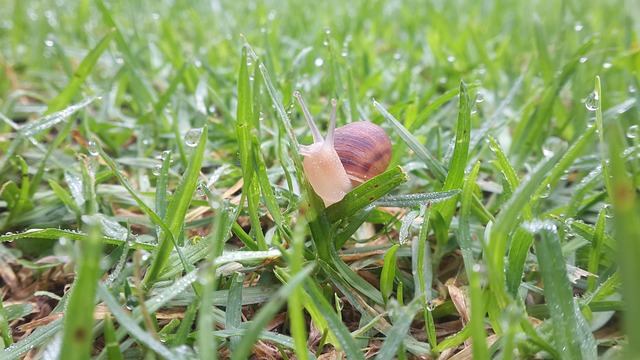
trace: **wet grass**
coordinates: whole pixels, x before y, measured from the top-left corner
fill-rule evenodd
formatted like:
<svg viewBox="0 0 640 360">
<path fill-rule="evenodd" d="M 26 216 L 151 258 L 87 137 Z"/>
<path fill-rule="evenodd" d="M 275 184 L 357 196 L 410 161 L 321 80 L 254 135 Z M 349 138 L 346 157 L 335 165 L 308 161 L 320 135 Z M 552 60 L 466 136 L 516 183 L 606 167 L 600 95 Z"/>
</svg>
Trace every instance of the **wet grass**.
<svg viewBox="0 0 640 360">
<path fill-rule="evenodd" d="M 0 3 L 0 276 L 2 283 L 0 357 L 193 358 L 395 358 L 628 358 L 640 353 L 639 233 L 638 161 L 640 102 L 640 6 L 633 1 L 509 2 L 330 1 L 319 5 L 264 0 L 255 2 L 47 1 L 29 0 Z M 327 128 L 332 97 L 338 99 L 338 125 L 363 119 L 382 125 L 394 143 L 389 170 L 348 193 L 344 200 L 326 208 L 305 177 L 297 144 L 312 143 L 301 109 L 294 104 L 293 91 L 300 90 L 322 130 Z"/>
</svg>

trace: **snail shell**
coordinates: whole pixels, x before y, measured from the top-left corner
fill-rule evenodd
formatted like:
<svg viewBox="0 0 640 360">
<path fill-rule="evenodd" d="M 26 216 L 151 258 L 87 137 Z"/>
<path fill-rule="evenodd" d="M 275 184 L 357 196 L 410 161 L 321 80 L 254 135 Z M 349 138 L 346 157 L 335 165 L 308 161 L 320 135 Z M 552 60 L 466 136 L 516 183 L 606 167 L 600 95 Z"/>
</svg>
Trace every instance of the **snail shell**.
<svg viewBox="0 0 640 360">
<path fill-rule="evenodd" d="M 391 142 L 385 131 L 373 123 L 362 121 L 350 123 L 335 130 L 337 101 L 333 98 L 330 127 L 326 137 L 322 138 L 300 94 L 296 91 L 294 95 L 299 101 L 313 136 L 314 143 L 310 145 L 300 145 L 300 153 L 304 156 L 303 163 L 305 174 L 314 190 L 323 200 L 326 207 L 339 201 L 350 191 L 355 187 L 385 171 L 389 164 L 391 157 Z"/>
<path fill-rule="evenodd" d="M 358 121 L 343 126 L 335 130 L 334 147 L 348 176 L 355 187 L 380 174 L 386 171 L 391 159 L 392 151 L 391 152 L 392 145 L 388 136 L 382 128 L 375 124 L 364 121 Z"/>
</svg>

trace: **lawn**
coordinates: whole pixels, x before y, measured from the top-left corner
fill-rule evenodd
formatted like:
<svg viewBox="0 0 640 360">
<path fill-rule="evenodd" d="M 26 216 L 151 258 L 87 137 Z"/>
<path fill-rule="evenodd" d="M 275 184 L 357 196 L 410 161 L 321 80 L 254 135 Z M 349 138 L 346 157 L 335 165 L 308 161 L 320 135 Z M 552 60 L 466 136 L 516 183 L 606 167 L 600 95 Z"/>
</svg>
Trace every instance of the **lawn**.
<svg viewBox="0 0 640 360">
<path fill-rule="evenodd" d="M 238 1 L 11 0 L 0 2 L 0 359 L 216 359 L 487 359 L 491 358 L 628 359 L 640 357 L 640 30 L 640 4 L 637 0 L 585 1 L 358 0 L 313 2 L 268 0 Z M 325 207 L 317 181 L 338 192 L 342 166 L 310 171 L 306 146 L 315 141 L 295 92 L 300 92 L 323 137 L 335 112 L 338 127 L 362 120 L 378 124 L 391 140 L 388 170 L 339 195 L 342 200 Z M 352 159 L 364 169 L 367 159 L 379 164 L 382 144 L 377 142 Z M 356 131 L 345 146 L 352 149 L 364 135 Z"/>
</svg>

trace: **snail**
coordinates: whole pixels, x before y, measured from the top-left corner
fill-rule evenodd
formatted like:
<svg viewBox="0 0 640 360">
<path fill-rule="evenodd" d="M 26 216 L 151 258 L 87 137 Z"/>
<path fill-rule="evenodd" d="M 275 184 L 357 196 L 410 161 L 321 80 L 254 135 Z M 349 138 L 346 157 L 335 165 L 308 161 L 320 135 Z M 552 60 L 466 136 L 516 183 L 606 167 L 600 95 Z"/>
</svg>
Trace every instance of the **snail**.
<svg viewBox="0 0 640 360">
<path fill-rule="evenodd" d="M 391 160 L 392 144 L 386 132 L 379 126 L 367 121 L 359 121 L 351 123 L 336 129 L 336 112 L 337 100 L 331 99 L 332 110 L 329 130 L 326 137 L 322 137 L 305 104 L 299 92 L 295 90 L 294 95 L 298 100 L 313 136 L 313 145 L 299 145 L 299 151 L 303 158 L 303 167 L 305 174 L 313 189 L 323 200 L 326 207 L 341 200 L 349 191 L 386 170 Z"/>
</svg>

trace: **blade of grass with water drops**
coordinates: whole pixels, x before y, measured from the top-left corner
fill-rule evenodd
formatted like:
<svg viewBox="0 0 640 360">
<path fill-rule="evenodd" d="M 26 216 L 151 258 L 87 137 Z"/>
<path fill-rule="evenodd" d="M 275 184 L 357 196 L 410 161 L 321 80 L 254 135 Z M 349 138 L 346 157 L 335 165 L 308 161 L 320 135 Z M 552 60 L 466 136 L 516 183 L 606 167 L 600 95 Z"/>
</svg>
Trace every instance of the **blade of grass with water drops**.
<svg viewBox="0 0 640 360">
<path fill-rule="evenodd" d="M 50 229 L 30 229 L 23 232 L 15 233 L 9 233 L 0 235 L 0 242 L 8 242 L 18 240 L 23 238 L 44 239 L 48 239 L 55 242 L 61 238 L 65 238 L 74 241 L 88 241 L 88 235 L 81 232 L 70 230 L 65 230 L 49 228 Z M 109 244 L 118 246 L 123 244 L 125 240 L 103 236 L 102 235 L 101 240 L 104 244 Z M 130 246 L 133 249 L 140 249 L 150 251 L 154 249 L 155 245 L 138 242 L 136 242 Z"/>
<path fill-rule="evenodd" d="M 490 231 L 490 240 L 488 246 L 491 250 L 487 254 L 487 268 L 489 275 L 492 293 L 496 296 L 499 308 L 505 308 L 508 302 L 508 296 L 506 290 L 504 259 L 508 239 L 510 234 L 515 230 L 518 223 L 525 212 L 531 197 L 535 190 L 553 168 L 563 154 L 557 152 L 556 154 L 537 165 L 527 179 L 518 186 L 509 199 L 502 207 Z"/>
<path fill-rule="evenodd" d="M 534 235 L 534 246 L 545 286 L 544 291 L 546 303 L 550 310 L 553 334 L 553 341 L 555 348 L 559 351 L 562 358 L 573 359 L 597 359 L 597 354 L 595 340 L 573 296 L 573 292 L 566 271 L 566 262 L 562 254 L 559 237 L 556 228 L 550 221 L 532 221 L 524 224 L 525 228 Z"/>
<path fill-rule="evenodd" d="M 375 358 L 377 360 L 391 359 L 399 355 L 398 352 L 403 342 L 416 314 L 421 308 L 424 301 L 423 297 L 418 297 L 405 307 L 397 310 L 399 314 L 394 322 L 393 327 L 387 334 L 386 338 L 382 344 L 380 351 Z"/>
<path fill-rule="evenodd" d="M 77 275 L 70 293 L 64 315 L 64 331 L 60 354 L 65 354 L 65 357 L 71 360 L 88 358 L 91 353 L 94 335 L 93 331 L 96 287 L 102 272 L 100 268 L 102 253 L 102 245 L 99 229 L 94 225 L 88 230 L 88 240 L 81 243 L 81 255 L 77 263 Z"/>
<path fill-rule="evenodd" d="M 43 115 L 45 116 L 60 110 L 69 104 L 77 93 L 81 85 L 93 70 L 103 52 L 107 49 L 115 35 L 115 30 L 111 29 L 87 55 L 82 61 L 68 84 L 54 99 L 49 102 L 47 109 Z"/>
<path fill-rule="evenodd" d="M 622 136 L 623 132 L 618 123 L 614 123 L 608 129 L 607 142 L 611 167 L 611 175 L 613 176 L 609 190 L 609 195 L 614 207 L 614 223 L 616 232 L 617 256 L 620 266 L 619 270 L 622 280 L 622 292 L 625 303 L 624 325 L 628 339 L 627 352 L 630 356 L 637 356 L 640 352 L 640 296 L 640 289 L 637 285 L 638 277 L 640 273 L 640 245 L 640 229 L 638 225 L 640 221 L 640 200 L 637 194 L 637 183 L 633 180 L 638 178 L 638 174 L 634 172 L 629 173 L 629 169 L 634 169 L 626 165 L 622 157 L 624 140 Z"/>
<path fill-rule="evenodd" d="M 561 71 L 552 81 L 544 91 L 540 101 L 532 115 L 527 119 L 520 122 L 517 126 L 513 135 L 513 139 L 519 139 L 512 144 L 511 153 L 515 158 L 514 163 L 521 164 L 525 156 L 531 155 L 531 149 L 538 149 L 540 144 L 540 139 L 546 134 L 545 127 L 553 117 L 553 106 L 559 98 L 558 94 L 563 87 L 571 78 L 577 70 L 582 58 L 591 51 L 592 47 L 597 43 L 597 38 L 594 37 L 585 42 L 571 57 L 564 66 Z"/>
<path fill-rule="evenodd" d="M 406 142 L 408 145 L 415 153 L 427 166 L 439 182 L 444 183 L 446 179 L 446 169 L 406 128 L 380 104 L 374 100 L 374 107 L 378 110 L 404 142 Z"/>
<path fill-rule="evenodd" d="M 159 239 L 155 254 L 155 259 L 148 270 L 142 283 L 149 289 L 163 269 L 167 262 L 172 250 L 175 246 L 173 239 L 177 239 L 179 234 L 182 229 L 185 216 L 190 204 L 198 183 L 199 175 L 204 156 L 208 133 L 206 125 L 201 131 L 196 140 L 195 147 L 191 155 L 189 163 L 172 197 L 167 210 L 167 215 L 164 220 L 168 227 L 171 233 L 168 235 L 164 229 L 163 236 Z M 186 271 L 190 271 L 193 266 L 185 261 L 184 265 Z"/>
<path fill-rule="evenodd" d="M 289 296 L 291 296 L 296 288 L 302 284 L 308 277 L 314 268 L 312 265 L 307 265 L 304 269 L 291 278 L 288 282 L 277 291 L 269 302 L 262 306 L 245 329 L 244 334 L 238 346 L 238 350 L 231 356 L 231 360 L 239 360 L 246 359 L 251 353 L 253 346 L 260 336 L 261 331 L 272 318 L 275 314 L 284 304 Z"/>
<path fill-rule="evenodd" d="M 457 123 L 456 127 L 455 144 L 451 161 L 444 184 L 441 190 L 445 191 L 457 189 L 461 189 L 465 179 L 465 170 L 467 162 L 469 147 L 471 128 L 471 110 L 469 94 L 466 85 L 461 80 L 459 90 L 459 103 Z M 448 226 L 456 210 L 456 203 L 455 198 L 447 201 L 437 203 L 433 206 L 433 210 L 441 213 L 445 223 Z"/>
</svg>

